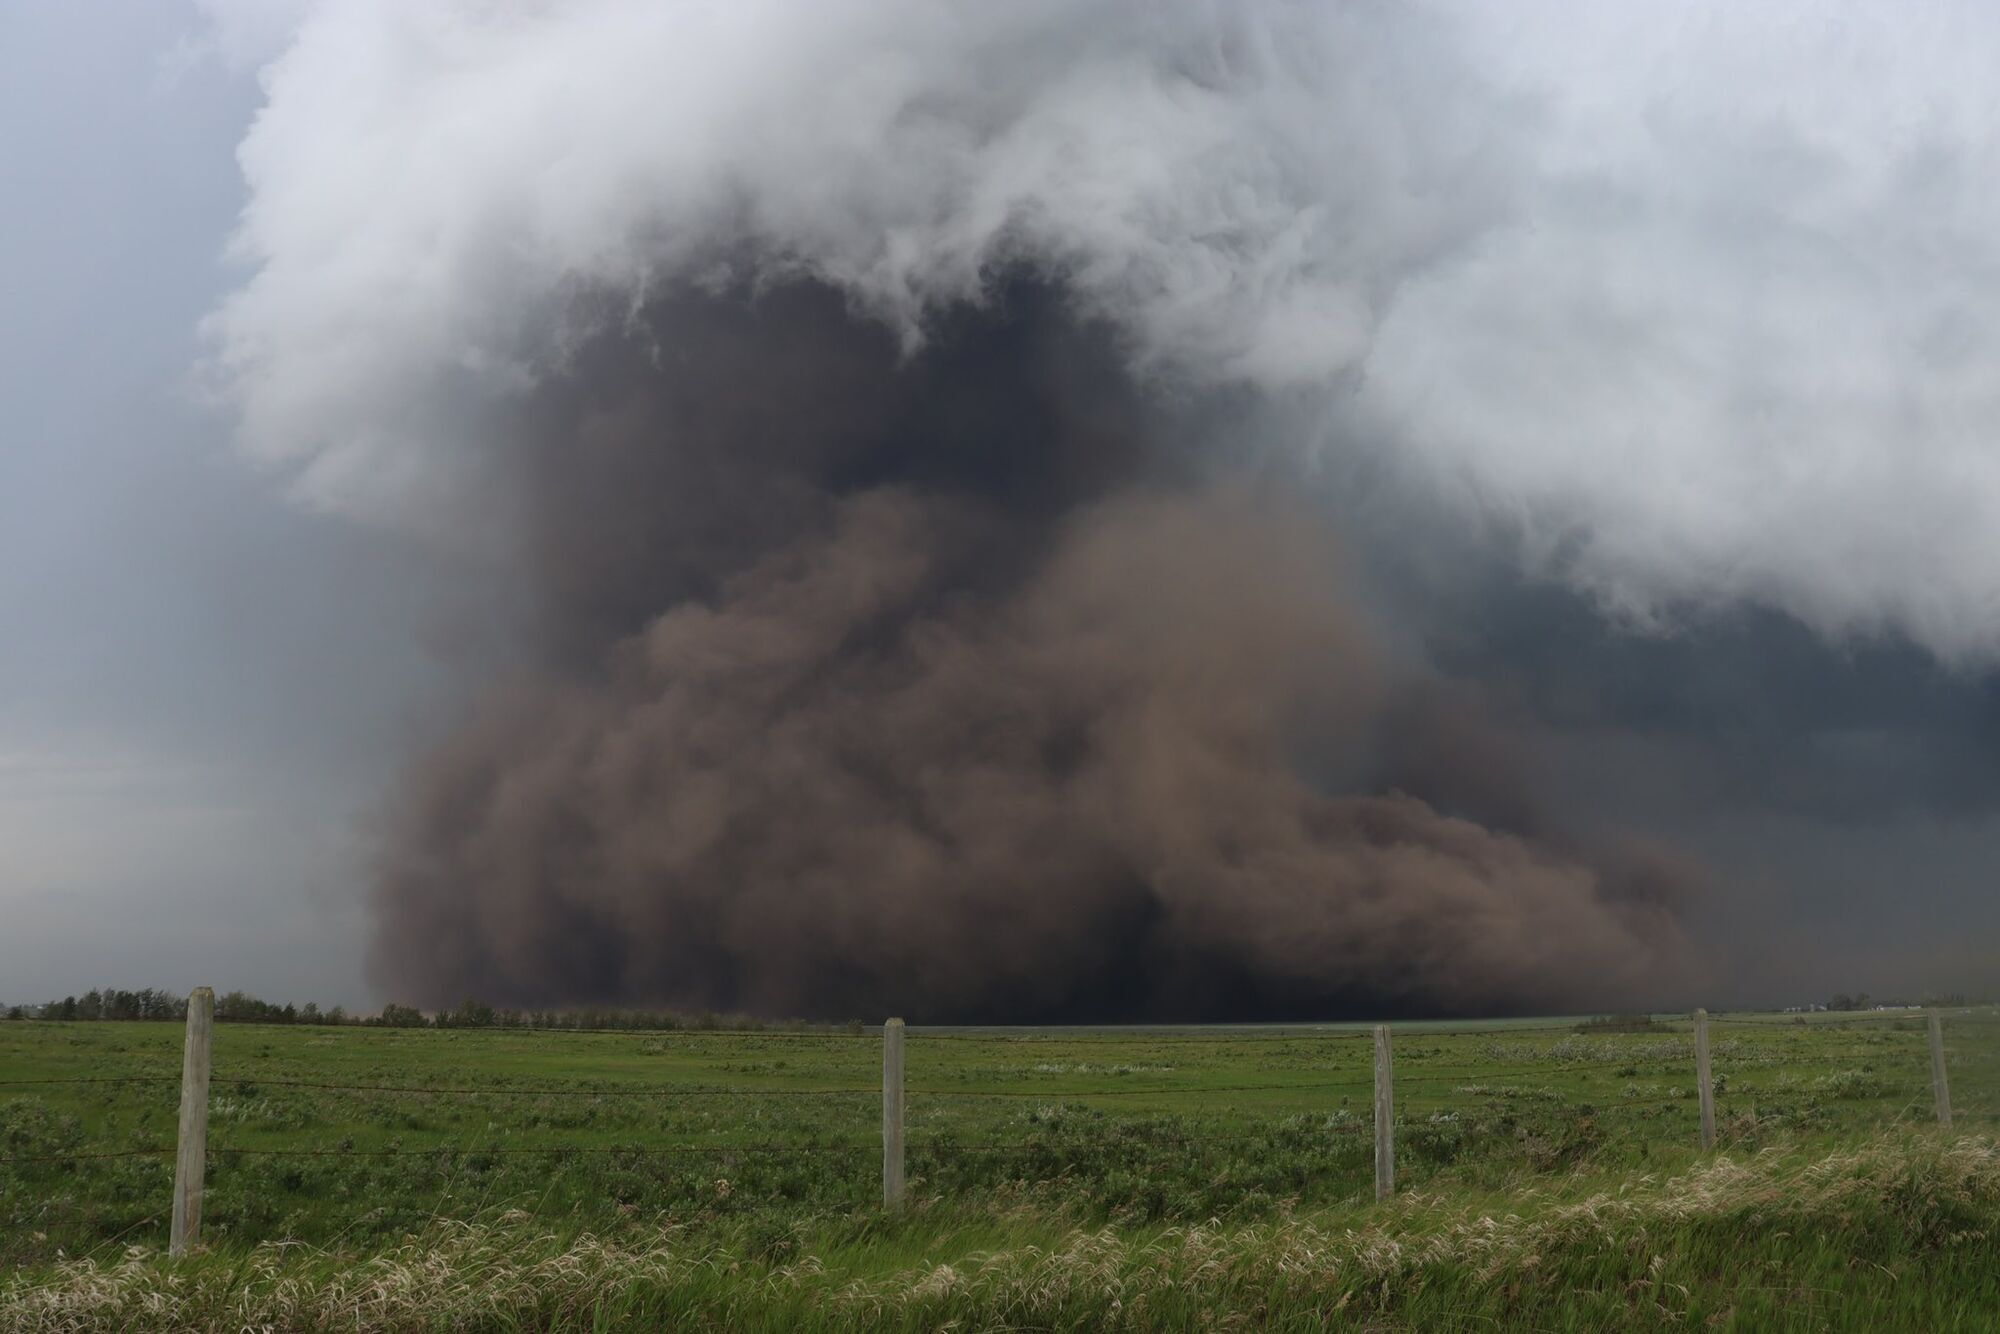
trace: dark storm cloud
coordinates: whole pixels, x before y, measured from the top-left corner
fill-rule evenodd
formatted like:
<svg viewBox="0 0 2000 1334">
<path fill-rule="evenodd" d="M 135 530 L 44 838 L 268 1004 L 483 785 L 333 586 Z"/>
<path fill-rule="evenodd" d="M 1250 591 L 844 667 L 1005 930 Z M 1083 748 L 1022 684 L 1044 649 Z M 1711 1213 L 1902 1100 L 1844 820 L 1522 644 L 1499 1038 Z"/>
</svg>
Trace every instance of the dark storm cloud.
<svg viewBox="0 0 2000 1334">
<path fill-rule="evenodd" d="M 1830 643 L 1784 614 L 1748 607 L 1694 613 L 1672 633 L 1635 634 L 1605 621 L 1598 608 L 1565 590 L 1495 576 L 1490 564 L 1465 576 L 1430 612 L 1429 644 L 1440 671 L 1478 685 L 1484 704 L 1553 732 L 1577 735 L 1624 733 L 1673 746 L 1707 773 L 1701 789 L 1710 801 L 1818 820 L 1866 824 L 1914 813 L 1969 818 L 1983 816 L 2000 805 L 2000 681 L 1990 673 L 1947 665 L 1899 636 Z"/>
<path fill-rule="evenodd" d="M 1391 598 L 1404 635 L 1423 644 L 1423 658 L 1460 698 L 1490 745 L 1504 745 L 1546 809 L 1581 827 L 1641 825 L 1704 865 L 1712 888 L 1682 920 L 1708 964 L 1709 999 L 1719 1004 L 1799 1003 L 1845 990 L 1906 997 L 1989 990 L 2000 931 L 2000 899 L 1992 891 L 2000 816 L 2000 690 L 1991 674 L 1950 666 L 1897 636 L 1833 644 L 1780 614 L 1746 607 L 1694 611 L 1670 632 L 1634 633 L 1573 592 L 1516 577 L 1474 546 L 1413 577 L 1402 570 Z M 1446 764 L 1454 775 L 1482 767 Z"/>
<path fill-rule="evenodd" d="M 1253 1017 L 1333 1011 L 1522 1008 L 1628 999 L 1685 983 L 1686 871 L 1657 856 L 1490 830 L 1381 781 L 1428 783 L 1459 804 L 1520 786 L 1475 717 L 1393 680 L 1347 596 L 1325 525 L 1293 499 L 1285 465 L 1179 447 L 1175 434 L 1208 414 L 1179 395 L 1163 407 L 1126 373 L 1107 329 L 1078 324 L 1057 289 L 1019 282 L 941 325 L 913 357 L 823 289 L 689 296 L 663 302 L 577 357 L 517 441 L 548 652 L 543 673 L 488 696 L 473 720 L 422 761 L 392 811 L 376 899 L 380 980 L 395 993 L 442 1005 L 470 993 L 530 1003 L 628 1000 L 830 1015 L 904 1011 L 927 1019 Z M 1373 770 L 1368 792 L 1326 790 L 1308 774 Z M 663 365 L 643 349 L 690 348 Z"/>
</svg>

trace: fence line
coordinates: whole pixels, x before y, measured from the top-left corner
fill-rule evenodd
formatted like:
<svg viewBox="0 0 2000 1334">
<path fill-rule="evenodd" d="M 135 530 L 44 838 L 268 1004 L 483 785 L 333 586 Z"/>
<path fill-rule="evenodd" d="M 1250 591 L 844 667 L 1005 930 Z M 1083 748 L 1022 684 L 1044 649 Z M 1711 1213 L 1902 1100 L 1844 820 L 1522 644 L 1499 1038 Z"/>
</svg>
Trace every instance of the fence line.
<svg viewBox="0 0 2000 1334">
<path fill-rule="evenodd" d="M 929 1097 L 972 1099 L 1037 1099 L 1084 1097 L 1115 1097 L 1187 1094 L 1215 1094 L 1249 1092 L 1326 1092 L 1359 1085 L 1346 1081 L 1337 1083 L 1282 1083 L 1227 1085 L 1190 1085 L 1084 1090 L 1046 1089 L 911 1089 L 909 1093 Z"/>
<path fill-rule="evenodd" d="M 302 1080 L 257 1075 L 215 1076 L 211 1082 L 228 1087 L 295 1088 L 342 1092 L 369 1092 L 431 1096 L 497 1097 L 621 1097 L 746 1096 L 799 1097 L 871 1094 L 878 1091 L 874 1086 L 803 1088 L 736 1086 L 690 1086 L 604 1087 L 477 1085 L 446 1086 L 362 1084 Z M 1072 1091 L 1060 1090 L 964 1090 L 937 1088 L 910 1089 L 910 1093 L 933 1097 L 1123 1096 L 1152 1093 L 1281 1091 L 1295 1088 L 1308 1092 L 1324 1085 L 1258 1084 L 1250 1085 L 1152 1086 L 1133 1089 Z M 1450 1077 L 1620 1067 L 1642 1057 L 1633 1056 L 1598 1060 L 1553 1060 L 1537 1064 L 1484 1065 L 1453 1071 L 1426 1071 L 1419 1061 L 1416 1068 L 1423 1073 Z M 176 1075 L 141 1075 L 0 1080 L 0 1087 L 49 1086 L 180 1082 Z M 1367 1067 L 1357 1067 L 1357 1073 L 1366 1078 Z"/>
<path fill-rule="evenodd" d="M 0 1087 L 17 1087 L 51 1085 L 72 1085 L 180 1082 L 180 1075 L 157 1075 L 48 1078 L 10 1080 L 0 1080 Z"/>
<path fill-rule="evenodd" d="M 100 1160 L 136 1157 L 172 1155 L 176 1153 L 176 1145 L 161 1145 L 128 1150 L 80 1153 L 69 1152 L 52 1154 L 0 1157 L 0 1165 Z"/>
<path fill-rule="evenodd" d="M 906 1097 L 979 1102 L 1027 1099 L 1062 1102 L 1135 1097 L 1186 1099 L 1256 1092 L 1325 1095 L 1374 1091 L 1374 1149 L 1377 1198 L 1394 1196 L 1396 1160 L 1392 1028 L 1189 1034 L 1143 1030 L 1066 1035 L 907 1030 L 899 1019 L 873 1029 L 883 1043 L 883 1202 L 892 1207 L 904 1201 L 907 1155 L 1045 1159 L 1077 1154 L 1081 1145 L 1049 1142 L 968 1143 L 930 1135 L 906 1144 L 902 1124 Z M 921 1044 L 936 1042 L 1229 1046 L 1253 1043 L 1319 1044 L 1373 1040 L 1375 1063 L 1301 1072 L 1303 1079 L 1255 1083 L 1143 1085 L 1094 1089 L 904 1087 L 906 1032 Z M 109 1151 L 0 1156 L 0 1166 L 176 1156 L 172 1249 L 177 1253 L 198 1240 L 204 1167 L 210 1159 L 240 1158 L 684 1157 L 851 1156 L 874 1152 L 867 1143 L 605 1144 L 507 1144 L 328 1149 L 207 1145 L 205 1138 L 209 1103 L 207 987 L 192 994 L 184 1053 L 182 1115 L 178 1143 Z M 1425 1038 L 1476 1038 L 1500 1047 L 1514 1039 L 1551 1033 L 1626 1042 L 1662 1034 L 1691 1041 L 1703 1149 L 1716 1145 L 1716 1084 L 1709 1033 L 1710 1023 L 1796 1032 L 1841 1029 L 1913 1017 L 1908 1011 L 1829 1020 L 1761 1020 L 1711 1016 L 1697 1009 L 1688 1028 L 1649 1021 L 1644 1025 L 1573 1023 L 1508 1027 L 1503 1023 L 1444 1029 L 1418 1026 L 1400 1031 L 1407 1049 L 1421 1051 Z M 873 1086 L 789 1087 L 704 1086 L 410 1085 L 225 1075 L 214 1082 L 240 1090 L 273 1088 L 428 1097 L 495 1098 L 825 1098 L 873 1094 Z M 1422 1088 L 1658 1064 L 1670 1053 L 1627 1051 L 1613 1056 L 1571 1055 L 1556 1043 L 1526 1048 L 1527 1061 L 1438 1068 L 1406 1055 L 1400 1082 Z M 1313 1133 L 1297 1122 L 1246 1133 L 1114 1136 L 1108 1143 L 1117 1148 L 1151 1150 L 1187 1145 L 1271 1143 L 1292 1132 Z M 1930 1089 L 1940 1124 L 1952 1124 L 1942 1017 L 1926 1011 Z M 600 1032 L 631 1036 L 674 1034 L 789 1040 L 843 1039 L 861 1035 L 735 1030 L 574 1030 L 522 1027 L 515 1032 Z M 165 1073 L 0 1080 L 0 1087 L 159 1084 L 174 1079 Z M 1617 1105 L 1644 1114 L 1686 1106 L 1683 1097 Z M 1901 1122 L 1923 1100 L 1919 1089 L 1892 1119 Z"/>
<path fill-rule="evenodd" d="M 1723 1015 L 1709 1015 L 1709 1022 L 1747 1027 L 1763 1027 L 1787 1029 L 1792 1031 L 1849 1027 L 1870 1023 L 1892 1023 L 1898 1021 L 1920 1022 L 1926 1012 L 1905 1010 L 1874 1012 L 1817 1011 L 1811 1013 L 1836 1015 L 1840 1017 L 1812 1019 L 1803 1014 L 1791 1019 L 1754 1019 L 1736 1018 Z"/>
<path fill-rule="evenodd" d="M 1101 1030 L 1085 1030 L 1073 1035 L 1053 1035 L 1046 1030 L 1020 1031 L 993 1030 L 980 1032 L 934 1031 L 911 1027 L 907 1033 L 928 1043 L 941 1041 L 979 1043 L 1130 1046 L 1136 1043 L 1204 1045 L 1236 1045 L 1241 1043 L 1369 1040 L 1368 1031 L 1334 1030 L 1305 1030 L 1281 1033 L 1254 1031 L 1201 1034 L 1172 1029 L 1108 1033 Z"/>
<path fill-rule="evenodd" d="M 593 1088 L 554 1086 L 430 1086 L 355 1084 L 245 1076 L 225 1078 L 217 1082 L 238 1086 L 303 1088 L 330 1091 L 369 1092 L 434 1096 L 507 1097 L 667 1097 L 737 1095 L 778 1096 L 822 1096 L 873 1093 L 873 1087 L 775 1088 L 696 1086 L 664 1086 Z"/>
<path fill-rule="evenodd" d="M 1171 1027 L 1154 1030 L 1141 1028 L 1119 1033 L 1090 1028 L 1073 1035 L 1055 1035 L 1044 1029 L 1013 1031 L 998 1028 L 978 1031 L 935 1031 L 913 1026 L 908 1033 L 927 1042 L 944 1041 L 1072 1044 L 1096 1042 L 1128 1046 L 1137 1041 L 1235 1044 L 1247 1042 L 1372 1041 L 1371 1028 L 1306 1029 L 1278 1032 L 1257 1029 L 1194 1033 Z M 1635 1033 L 1672 1031 L 1663 1024 L 1627 1029 L 1601 1024 L 1594 1026 L 1589 1018 L 1551 1025 L 1514 1025 L 1505 1020 L 1479 1022 L 1467 1027 L 1441 1028 L 1428 1026 L 1441 1021 L 1413 1020 L 1396 1029 L 1409 1039 L 1455 1036 L 1505 1036 L 1560 1033 L 1582 1036 L 1625 1036 Z"/>
<path fill-rule="evenodd" d="M 281 1080 L 249 1076 L 216 1080 L 220 1085 L 303 1088 L 327 1091 L 380 1092 L 425 1096 L 506 1097 L 550 1097 L 554 1096 L 671 1098 L 687 1096 L 786 1097 L 851 1096 L 878 1093 L 874 1087 L 796 1088 L 762 1088 L 751 1086 L 662 1086 L 592 1090 L 511 1087 L 370 1085 Z M 1281 1091 L 1319 1092 L 1355 1086 L 1349 1083 L 1290 1083 L 1215 1085 L 1167 1085 L 1091 1090 L 912 1088 L 909 1094 L 946 1099 L 1105 1097 Z M 1574 1065 L 1558 1065 L 1557 1069 L 1573 1069 Z"/>
<path fill-rule="evenodd" d="M 320 1150 L 310 1149 L 246 1147 L 209 1147 L 211 1155 L 278 1157 L 378 1158 L 457 1156 L 603 1155 L 608 1156 L 705 1156 L 849 1154 L 873 1152 L 872 1144 L 827 1145 L 797 1145 L 778 1142 L 765 1142 L 735 1145 L 441 1145 L 418 1148 L 353 1149 Z"/>
<path fill-rule="evenodd" d="M 1569 1060 L 1553 1059 L 1541 1062 L 1440 1069 L 1427 1068 L 1421 1061 L 1409 1063 L 1416 1071 L 1438 1077 L 1453 1077 L 1492 1074 L 1514 1074 L 1559 1071 L 1563 1072 L 1624 1067 L 1649 1058 L 1636 1054 L 1614 1059 Z"/>
<path fill-rule="evenodd" d="M 916 1147 L 935 1153 L 947 1153 L 954 1156 L 983 1157 L 1032 1157 L 1045 1156 L 1075 1146 L 1043 1144 L 1038 1145 L 1006 1144 L 972 1145 L 949 1142 L 933 1142 Z M 1177 1147 L 1195 1144 L 1270 1142 L 1271 1135 L 1260 1133 L 1151 1137 L 1144 1141 L 1144 1147 Z M 1113 1143 L 1130 1144 L 1135 1142 L 1127 1140 Z"/>
</svg>

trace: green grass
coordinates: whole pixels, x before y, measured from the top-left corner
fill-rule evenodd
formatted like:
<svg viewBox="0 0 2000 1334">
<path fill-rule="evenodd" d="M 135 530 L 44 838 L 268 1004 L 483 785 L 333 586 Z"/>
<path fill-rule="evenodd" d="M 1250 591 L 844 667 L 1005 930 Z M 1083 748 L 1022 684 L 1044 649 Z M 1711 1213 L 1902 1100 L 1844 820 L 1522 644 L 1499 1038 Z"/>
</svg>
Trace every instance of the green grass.
<svg viewBox="0 0 2000 1334">
<path fill-rule="evenodd" d="M 0 1328 L 353 1327 L 366 1285 L 388 1285 L 364 1328 L 595 1328 L 626 1319 L 751 1327 L 1152 1327 L 1224 1320 L 1309 1329 L 1339 1313 L 1375 1327 L 1592 1328 L 1734 1321 L 1742 1328 L 2000 1328 L 1999 1017 L 1953 1015 L 1946 1030 L 1959 1138 L 1933 1131 L 1926 1037 L 1915 1017 L 1714 1024 L 1721 1158 L 1700 1153 L 1688 1024 L 1580 1033 L 1549 1020 L 1480 1027 L 1398 1026 L 1398 1202 L 1372 1204 L 1370 1045 L 1359 1030 L 913 1031 L 907 1042 L 911 1209 L 885 1218 L 879 1197 L 879 1038 L 873 1034 L 589 1033 L 226 1026 L 216 1030 L 203 1255 L 163 1261 L 171 1159 L 83 1157 L 173 1143 L 180 1033 L 172 1024 L 0 1024 L 0 1081 L 157 1077 L 161 1083 L 0 1084 L 0 1158 L 47 1160 L 0 1163 Z"/>
</svg>

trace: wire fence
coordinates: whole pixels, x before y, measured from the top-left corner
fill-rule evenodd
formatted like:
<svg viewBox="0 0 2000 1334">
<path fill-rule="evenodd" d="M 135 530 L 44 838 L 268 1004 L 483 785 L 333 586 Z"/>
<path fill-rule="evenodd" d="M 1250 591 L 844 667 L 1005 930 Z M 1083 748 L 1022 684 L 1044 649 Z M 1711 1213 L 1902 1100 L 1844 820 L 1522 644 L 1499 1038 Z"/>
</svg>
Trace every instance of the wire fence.
<svg viewBox="0 0 2000 1334">
<path fill-rule="evenodd" d="M 1178 1113 L 1242 1115 L 1245 1095 L 1281 1095 L 1272 1110 L 1339 1105 L 1340 1129 L 1375 1143 L 1378 1196 L 1393 1192 L 1396 1131 L 1424 1128 L 1396 1110 L 1398 1090 L 1433 1104 L 1452 1093 L 1512 1095 L 1509 1082 L 1557 1077 L 1623 1081 L 1623 1088 L 1571 1088 L 1570 1096 L 1612 1095 L 1621 1110 L 1641 1118 L 1698 1110 L 1704 1148 L 1716 1143 L 1717 1099 L 1729 1097 L 1729 1081 L 1783 1063 L 1784 1050 L 1739 1049 L 1741 1041 L 1863 1030 L 1911 1036 L 1907 1062 L 1824 1076 L 1822 1081 L 1855 1075 L 1853 1095 L 1895 1108 L 1892 1119 L 1952 1118 L 1940 1017 L 1903 1012 L 1831 1017 L 1692 1016 L 1685 1022 L 1431 1025 L 1376 1029 L 1007 1031 L 992 1028 L 910 1032 L 912 1048 L 966 1051 L 971 1043 L 1001 1052 L 1021 1046 L 1118 1047 L 1140 1054 L 1159 1047 L 1226 1055 L 1289 1044 L 1317 1063 L 1269 1077 L 1223 1081 L 1155 1079 L 1109 1087 L 1078 1082 L 1102 1067 L 1033 1066 L 1034 1087 L 995 1087 L 995 1071 L 980 1066 L 936 1069 L 921 1083 L 902 1081 L 901 1025 L 858 1034 L 730 1031 L 716 1036 L 770 1043 L 810 1042 L 841 1048 L 858 1041 L 898 1048 L 882 1082 L 792 1086 L 763 1082 L 393 1082 L 209 1070 L 208 1028 L 192 1018 L 182 1074 L 155 1071 L 0 1079 L 0 1090 L 109 1089 L 179 1083 L 184 1097 L 177 1141 L 0 1153 L 0 1167 L 21 1168 L 129 1159 L 177 1159 L 174 1213 L 178 1245 L 198 1236 L 200 1181 L 206 1165 L 240 1159 L 476 1160 L 481 1159 L 740 1160 L 821 1157 L 846 1161 L 882 1154 L 885 1204 L 901 1202 L 904 1160 L 1059 1162 L 1084 1150 L 1080 1144 L 961 1138 L 950 1128 L 905 1140 L 903 1123 L 909 1106 L 1154 1104 Z M 265 1145 L 207 1142 L 207 1122 L 219 1099 L 259 1095 L 268 1090 L 375 1100 L 698 1102 L 711 1099 L 813 1103 L 882 1096 L 882 1142 L 819 1135 L 718 1142 L 606 1142 Z M 1293 1124 L 1191 1131 L 1164 1124 L 1144 1125 L 1127 1135 L 1114 1124 L 1100 1138 L 1120 1150 L 1137 1152 L 1302 1141 L 1334 1125 Z M 541 1033 L 606 1032 L 629 1038 L 660 1038 L 649 1030 L 547 1030 Z M 1344 1112 L 1349 1097 L 1373 1100 L 1362 1115 Z M 1984 1106 L 1960 1114 L 1987 1123 L 2000 1115 Z M 1742 1035 L 1711 1044 L 1710 1025 Z M 689 1030 L 668 1030 L 669 1037 L 707 1039 Z M 959 1087 L 937 1081 L 940 1074 L 956 1074 Z M 1714 1066 L 1705 1084 L 1694 1072 Z M 1432 1107 L 1430 1120 L 1453 1113 Z M 1398 1061 L 1390 1039 L 1406 1049 Z M 1671 1078 L 1675 1092 L 1657 1096 Z"/>
</svg>

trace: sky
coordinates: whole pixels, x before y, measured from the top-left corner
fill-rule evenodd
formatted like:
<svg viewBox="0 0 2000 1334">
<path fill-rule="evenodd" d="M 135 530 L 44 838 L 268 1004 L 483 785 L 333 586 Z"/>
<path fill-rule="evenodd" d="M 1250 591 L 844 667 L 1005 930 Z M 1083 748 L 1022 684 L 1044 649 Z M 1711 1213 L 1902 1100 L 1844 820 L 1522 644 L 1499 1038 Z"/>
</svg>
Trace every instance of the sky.
<svg viewBox="0 0 2000 1334">
<path fill-rule="evenodd" d="M 1630 836 L 1671 851 L 1695 885 L 1671 912 L 1677 955 L 1646 996 L 1727 1003 L 1979 987 L 2000 945 L 2000 365 L 1991 315 L 2000 278 L 2000 24 L 1979 5 L 1248 5 L 704 5 L 0 3 L 0 339 L 0 1001 L 33 1000 L 101 985 L 214 986 L 365 1006 L 411 990 L 412 969 L 555 1001 L 579 958 L 629 975 L 571 998 L 657 999 L 666 975 L 739 975 L 639 948 L 528 961 L 508 922 L 558 941 L 688 934 L 694 908 L 653 888 L 674 876 L 746 899 L 734 842 L 683 864 L 639 835 L 678 824 L 706 769 L 663 788 L 607 789 L 563 756 L 611 748 L 665 699 L 623 685 L 617 667 L 660 626 L 742 609 L 724 589 L 856 497 L 854 462 L 702 460 L 692 422 L 762 420 L 712 384 L 767 377 L 809 414 L 872 410 L 823 395 L 814 376 L 876 373 L 823 352 L 821 314 L 772 315 L 730 361 L 731 303 L 792 285 L 836 293 L 856 339 L 967 395 L 965 363 L 1013 346 L 1012 274 L 1054 286 L 1108 361 L 1083 389 L 1019 368 L 1024 393 L 1139 404 L 1118 421 L 1231 474 L 1277 475 L 1341 541 L 1340 576 L 1394 685 L 1370 728 L 1303 764 L 1332 797 L 1375 800 L 1395 785 L 1546 860 Z M 1484 999 L 1367 977 L 1346 1004 L 1506 1006 L 1538 994 L 1501 972 Z M 1471 719 L 1417 777 L 1402 692 Z M 1038 605 L 1071 549 L 1033 529 L 1015 552 L 1045 573 L 991 613 L 1000 625 Z M 933 473 L 867 456 L 883 477 L 1001 504 L 998 472 Z M 1079 866 L 1156 864 L 1167 854 L 1072 827 Z M 477 824 L 402 819 L 415 805 L 455 812 L 483 786 L 516 794 Z M 589 715 L 570 732 L 493 727 L 498 688 L 530 717 Z M 584 854 L 530 836 L 577 817 Z M 1159 909 L 1202 923 L 1203 890 Z M 743 991 L 810 1008 L 810 987 Z M 1162 485 L 1156 461 L 1117 484 Z M 1532 818 L 1500 797 L 1532 788 Z"/>
<path fill-rule="evenodd" d="M 227 426 L 195 379 L 199 322 L 233 278 L 222 251 L 243 196 L 233 149 L 258 101 L 254 75 L 189 51 L 205 29 L 202 15 L 185 5 L 61 6 L 0 5 L 0 173 L 10 184 L 0 215 L 0 283 L 7 292 L 0 379 L 0 817 L 0 994 L 19 1003 L 104 985 L 189 987 L 206 980 L 277 994 L 363 1001 L 350 824 L 420 697 L 428 668 L 410 633 L 408 570 L 378 540 L 304 514 L 229 448 Z"/>
</svg>

